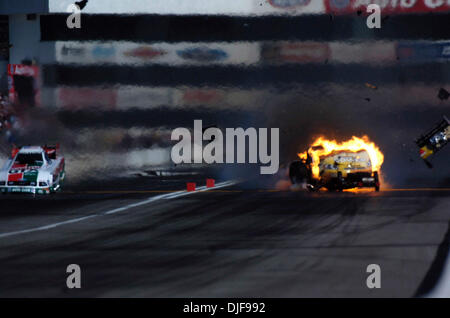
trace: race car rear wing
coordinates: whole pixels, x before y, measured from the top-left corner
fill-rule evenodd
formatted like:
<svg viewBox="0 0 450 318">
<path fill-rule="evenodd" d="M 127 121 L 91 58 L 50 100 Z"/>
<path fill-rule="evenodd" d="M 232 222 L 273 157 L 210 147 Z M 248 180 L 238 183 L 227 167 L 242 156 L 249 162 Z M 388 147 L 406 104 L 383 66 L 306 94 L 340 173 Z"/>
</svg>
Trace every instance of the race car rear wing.
<svg viewBox="0 0 450 318">
<path fill-rule="evenodd" d="M 57 153 L 58 152 L 60 147 L 59 143 L 54 144 L 56 145 L 46 145 L 42 146 L 42 148 L 47 154 L 50 159 L 56 159 Z M 14 158 L 20 150 L 23 147 L 21 146 L 13 146 L 12 150 L 11 151 L 11 158 Z"/>
<path fill-rule="evenodd" d="M 56 159 L 57 154 L 57 150 L 58 152 L 60 147 L 58 142 L 54 145 L 47 145 L 43 146 L 44 151 L 45 151 L 50 159 Z"/>
<path fill-rule="evenodd" d="M 429 168 L 432 168 L 432 165 L 427 159 L 442 149 L 446 145 L 450 142 L 450 121 L 444 116 L 443 120 L 436 125 L 433 129 L 416 140 L 416 144 L 420 147 L 419 153 L 421 157 Z"/>
<path fill-rule="evenodd" d="M 437 134 L 442 133 L 444 133 L 446 129 L 450 126 L 450 122 L 448 118 L 444 116 L 443 120 L 440 122 L 426 134 L 420 136 L 416 141 L 416 143 L 420 148 L 426 146 L 433 148 L 434 152 L 435 152 L 439 151 L 442 147 L 448 143 L 448 138 L 447 140 L 443 140 L 439 145 L 439 147 L 437 147 L 429 140 Z"/>
</svg>

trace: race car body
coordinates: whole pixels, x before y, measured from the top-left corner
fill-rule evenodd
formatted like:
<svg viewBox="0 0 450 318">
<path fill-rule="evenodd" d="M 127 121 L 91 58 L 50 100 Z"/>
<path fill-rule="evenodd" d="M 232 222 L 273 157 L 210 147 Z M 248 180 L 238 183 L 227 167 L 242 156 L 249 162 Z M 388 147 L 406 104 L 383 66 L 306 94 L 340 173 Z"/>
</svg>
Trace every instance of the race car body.
<svg viewBox="0 0 450 318">
<path fill-rule="evenodd" d="M 325 188 L 331 191 L 335 190 L 340 191 L 344 189 L 368 187 L 372 187 L 378 192 L 380 188 L 380 184 L 378 171 L 373 171 L 369 154 L 364 150 L 356 152 L 344 151 L 333 152 L 321 158 L 319 165 L 319 177 L 316 179 L 311 171 L 311 158 L 309 157 L 303 161 L 296 161 L 291 164 L 289 173 L 292 183 L 301 183 L 306 184 L 308 189 L 313 190 L 318 190 L 321 188 Z"/>
<path fill-rule="evenodd" d="M 65 177 L 65 162 L 64 157 L 58 154 L 58 146 L 27 146 L 19 148 L 14 148 L 11 157 L 4 165 L 0 172 L 0 191 L 3 193 L 19 193 L 48 194 L 53 193 L 59 190 Z"/>
<path fill-rule="evenodd" d="M 379 183 L 378 172 L 372 172 L 372 167 L 369 155 L 366 151 L 360 151 L 358 152 L 339 152 L 333 153 L 321 159 L 319 166 L 320 170 L 320 178 L 319 183 L 330 190 L 333 189 L 339 190 L 358 187 L 373 187 L 379 192 Z"/>
<path fill-rule="evenodd" d="M 444 116 L 443 120 L 427 133 L 416 140 L 416 143 L 420 149 L 419 153 L 422 159 L 427 163 L 426 159 L 440 150 L 450 141 L 450 121 Z"/>
</svg>

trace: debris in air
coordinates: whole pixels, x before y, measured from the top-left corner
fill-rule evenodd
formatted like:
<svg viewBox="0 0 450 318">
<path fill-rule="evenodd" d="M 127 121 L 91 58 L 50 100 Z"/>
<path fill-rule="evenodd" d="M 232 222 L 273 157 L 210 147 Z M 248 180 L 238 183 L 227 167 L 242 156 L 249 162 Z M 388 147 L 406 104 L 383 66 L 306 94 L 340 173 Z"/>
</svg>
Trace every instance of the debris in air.
<svg viewBox="0 0 450 318">
<path fill-rule="evenodd" d="M 368 88 L 373 89 L 377 89 L 378 87 L 369 83 L 365 83 L 365 86 Z"/>
<path fill-rule="evenodd" d="M 435 125 L 431 130 L 419 137 L 416 141 L 416 143 L 420 149 L 419 153 L 421 157 L 429 168 L 432 168 L 432 166 L 428 159 L 430 157 L 447 145 L 450 139 L 450 122 L 445 115 L 442 121 Z"/>
</svg>

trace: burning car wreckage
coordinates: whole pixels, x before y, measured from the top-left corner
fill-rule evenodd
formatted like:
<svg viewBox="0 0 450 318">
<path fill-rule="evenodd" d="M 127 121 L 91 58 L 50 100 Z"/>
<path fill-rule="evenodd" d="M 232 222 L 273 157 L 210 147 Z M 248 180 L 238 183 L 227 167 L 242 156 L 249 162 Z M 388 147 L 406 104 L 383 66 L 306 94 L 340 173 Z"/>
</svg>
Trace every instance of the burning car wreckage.
<svg viewBox="0 0 450 318">
<path fill-rule="evenodd" d="M 341 191 L 345 189 L 360 188 L 374 188 L 376 192 L 380 190 L 380 172 L 381 166 L 384 160 L 384 156 L 377 146 L 365 135 L 361 138 L 355 137 L 347 141 L 341 143 L 321 137 L 316 140 L 307 151 L 298 154 L 300 159 L 291 163 L 289 169 L 289 176 L 293 184 L 301 185 L 311 191 L 317 191 L 324 188 L 330 191 Z"/>
</svg>

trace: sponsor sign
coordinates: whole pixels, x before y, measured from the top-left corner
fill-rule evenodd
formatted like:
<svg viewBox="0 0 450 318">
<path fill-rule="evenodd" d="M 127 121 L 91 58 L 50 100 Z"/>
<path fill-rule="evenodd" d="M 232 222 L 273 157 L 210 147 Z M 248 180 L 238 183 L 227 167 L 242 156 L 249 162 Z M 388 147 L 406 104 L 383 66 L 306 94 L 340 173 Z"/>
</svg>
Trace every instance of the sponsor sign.
<svg viewBox="0 0 450 318">
<path fill-rule="evenodd" d="M 336 14 L 352 14 L 359 10 L 366 12 L 367 6 L 370 4 L 376 4 L 380 6 L 382 14 L 411 13 L 440 12 L 450 12 L 450 0 L 325 0 L 326 12 Z"/>
<path fill-rule="evenodd" d="M 350 64 L 348 63 L 372 64 L 377 65 L 396 62 L 396 43 L 389 41 L 373 41 L 369 42 L 356 43 L 340 42 L 332 42 L 329 44 L 331 53 L 330 54 L 330 63 L 337 63 Z"/>
<path fill-rule="evenodd" d="M 8 64 L 7 69 L 8 84 L 9 96 L 9 100 L 13 103 L 18 102 L 17 89 L 14 83 L 14 76 L 19 75 L 31 78 L 33 78 L 33 91 L 35 98 L 35 104 L 38 105 L 40 104 L 40 93 L 39 86 L 40 88 L 39 73 L 39 67 L 35 65 L 29 66 L 30 65 L 14 64 Z"/>
<path fill-rule="evenodd" d="M 115 57 L 115 55 L 116 51 L 114 46 L 110 45 L 97 45 L 92 48 L 92 52 L 91 53 L 93 57 L 99 60 L 109 60 Z"/>
<path fill-rule="evenodd" d="M 329 59 L 330 55 L 330 51 L 328 43 L 320 42 L 276 42 L 274 43 L 266 43 L 262 45 L 261 52 L 261 59 L 266 62 L 295 63 L 322 63 Z"/>
<path fill-rule="evenodd" d="M 177 51 L 177 55 L 187 60 L 198 62 L 215 62 L 222 61 L 228 58 L 228 54 L 224 50 L 216 48 L 211 48 L 204 46 L 202 47 L 195 47 Z"/>
<path fill-rule="evenodd" d="M 155 48 L 151 46 L 138 46 L 140 47 L 133 48 L 129 50 L 124 51 L 123 55 L 127 57 L 137 58 L 145 61 L 150 60 L 152 60 L 167 54 L 168 53 L 164 50 L 159 48 Z"/>
<path fill-rule="evenodd" d="M 125 65 L 165 64 L 170 65 L 187 65 L 191 64 L 196 65 L 217 63 L 220 64 L 242 64 L 246 65 L 259 62 L 260 47 L 258 43 L 239 42 L 229 43 L 211 43 L 200 45 L 189 42 L 171 43 L 160 43 L 144 44 L 135 42 L 117 41 L 113 41 L 105 43 L 98 41 L 81 42 L 71 41 L 59 41 L 55 43 L 56 51 L 56 62 L 63 64 L 79 64 L 90 65 L 106 63 Z"/>
<path fill-rule="evenodd" d="M 82 12 L 88 14 L 148 14 L 171 15 L 236 15 L 243 16 L 273 14 L 274 12 L 284 14 L 316 14 L 324 12 L 324 0 L 213 0 L 139 0 L 134 0 L 132 5 L 126 5 L 124 0 L 97 0 L 88 3 Z M 48 9 L 49 13 L 66 13 L 68 5 L 73 4 L 74 0 L 48 0 Z"/>
<path fill-rule="evenodd" d="M 97 108 L 109 110 L 115 109 L 117 100 L 117 91 L 113 88 L 102 88 L 80 87 L 62 87 L 58 89 L 58 107 L 73 111 L 82 109 Z"/>
<path fill-rule="evenodd" d="M 85 48 L 81 47 L 72 47 L 64 45 L 63 46 L 61 49 L 61 55 L 65 56 L 69 56 L 84 57 L 85 55 Z"/>
<path fill-rule="evenodd" d="M 273 6 L 279 8 L 290 8 L 303 7 L 309 5 L 311 2 L 311 0 L 269 0 L 269 3 Z"/>
<path fill-rule="evenodd" d="M 444 62 L 450 60 L 450 41 L 448 42 L 424 42 L 420 43 L 416 42 L 405 42 L 397 44 L 397 55 L 400 62 L 423 62 L 442 61 Z"/>
<path fill-rule="evenodd" d="M 135 108 L 140 109 L 148 109 L 164 107 L 177 107 L 184 106 L 188 107 L 207 106 L 215 107 L 213 109 L 230 109 L 230 107 L 237 108 L 244 107 L 245 109 L 260 106 L 267 96 L 266 90 L 254 90 L 226 89 L 211 87 L 192 87 L 188 86 L 172 87 L 131 86 L 121 86 L 118 90 L 117 109 L 123 110 Z"/>
<path fill-rule="evenodd" d="M 74 64 L 75 63 L 91 64 L 106 63 L 111 63 L 116 61 L 116 50 L 115 46 L 108 44 L 103 44 L 99 42 L 68 42 L 56 42 L 55 46 L 56 54 L 56 58 L 57 62 Z"/>
<path fill-rule="evenodd" d="M 156 108 L 162 106 L 169 106 L 173 105 L 173 88 L 169 87 L 156 87 L 134 86 L 121 86 L 118 90 L 117 108 L 121 110 L 134 108 L 143 109 L 149 109 Z"/>
<path fill-rule="evenodd" d="M 325 8 L 323 0 L 255 0 L 253 4 L 254 10 L 254 14 L 261 14 L 259 15 L 268 14 L 296 15 L 309 14 L 321 14 L 325 13 Z"/>
</svg>

